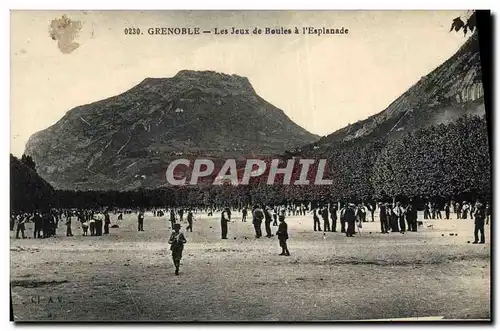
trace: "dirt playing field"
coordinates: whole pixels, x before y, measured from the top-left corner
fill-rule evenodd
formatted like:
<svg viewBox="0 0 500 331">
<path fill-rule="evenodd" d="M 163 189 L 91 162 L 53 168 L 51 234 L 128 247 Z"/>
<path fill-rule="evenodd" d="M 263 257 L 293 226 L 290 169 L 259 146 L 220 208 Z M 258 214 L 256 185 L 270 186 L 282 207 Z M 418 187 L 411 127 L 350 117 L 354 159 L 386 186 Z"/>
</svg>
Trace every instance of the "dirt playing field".
<svg viewBox="0 0 500 331">
<path fill-rule="evenodd" d="M 116 221 L 116 215 L 111 215 L 112 224 L 119 224 L 120 228 L 111 230 L 111 234 L 100 237 L 82 237 L 81 230 L 73 220 L 74 237 L 65 237 L 65 225 L 60 223 L 56 238 L 11 240 L 11 289 L 15 321 L 52 320 L 101 321 L 105 320 L 228 321 L 356 320 L 425 317 L 452 319 L 490 319 L 490 259 L 489 226 L 486 226 L 486 245 L 472 245 L 474 220 L 426 220 L 418 232 L 380 234 L 380 224 L 376 218 L 374 223 L 364 223 L 363 233 L 350 239 L 339 233 L 312 232 L 312 217 L 288 216 L 290 257 L 279 256 L 280 248 L 276 237 L 255 239 L 251 219 L 243 224 L 237 212 L 229 226 L 229 240 L 220 240 L 220 212 L 212 217 L 197 214 L 193 232 L 185 232 L 188 242 L 185 247 L 179 276 L 175 276 L 167 239 L 170 233 L 166 217 L 158 218 L 146 213 L 144 224 L 145 232 L 137 232 L 136 214 L 126 215 L 122 221 Z M 33 236 L 30 223 L 26 235 Z"/>
</svg>

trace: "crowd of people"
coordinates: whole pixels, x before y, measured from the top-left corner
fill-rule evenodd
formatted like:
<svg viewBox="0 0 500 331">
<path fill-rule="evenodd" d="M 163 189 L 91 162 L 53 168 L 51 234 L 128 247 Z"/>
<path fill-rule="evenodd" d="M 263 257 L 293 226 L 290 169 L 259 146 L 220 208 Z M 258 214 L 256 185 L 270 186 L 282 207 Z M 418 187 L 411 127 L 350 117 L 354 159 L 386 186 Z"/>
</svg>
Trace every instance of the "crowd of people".
<svg viewBox="0 0 500 331">
<path fill-rule="evenodd" d="M 377 211 L 380 224 L 380 233 L 385 234 L 392 232 L 404 233 L 407 231 L 416 232 L 418 227 L 417 209 L 411 201 L 404 204 L 400 202 L 358 203 L 327 203 L 272 206 L 256 204 L 251 207 L 243 206 L 234 210 L 238 210 L 241 216 L 241 222 L 247 222 L 250 215 L 256 239 L 263 237 L 262 224 L 264 222 L 265 237 L 270 238 L 277 236 L 281 250 L 280 256 L 291 256 L 287 246 L 288 234 L 288 225 L 285 220 L 289 216 L 312 216 L 312 231 L 337 232 L 337 223 L 340 222 L 340 232 L 351 238 L 357 233 L 361 233 L 365 222 L 375 222 L 375 215 Z M 73 220 L 79 221 L 83 236 L 100 236 L 110 233 L 111 218 L 110 214 L 116 215 L 116 222 L 122 220 L 124 214 L 137 213 L 137 231 L 144 232 L 145 209 L 124 209 L 120 210 L 112 209 L 91 210 L 69 209 L 64 210 L 52 209 L 30 213 L 11 213 L 11 231 L 15 231 L 17 239 L 26 239 L 26 223 L 33 222 L 33 238 L 48 238 L 56 235 L 59 223 L 64 221 L 67 237 L 73 236 L 72 224 Z M 210 217 L 216 212 L 220 212 L 221 240 L 228 239 L 228 224 L 235 220 L 230 207 L 216 207 L 186 208 L 154 209 L 150 210 L 154 217 L 165 217 L 172 232 L 168 241 L 172 254 L 176 275 L 178 275 L 184 245 L 187 241 L 181 230 L 181 223 L 187 223 L 186 230 L 192 232 L 196 214 L 205 213 Z M 479 202 L 474 203 L 465 202 L 445 203 L 442 209 L 435 203 L 425 203 L 423 209 L 424 219 L 442 219 L 441 211 L 444 211 L 444 218 L 449 219 L 451 213 L 455 213 L 457 219 L 475 219 L 474 243 L 485 243 L 484 225 L 490 223 L 491 209 L 489 204 L 484 205 Z M 274 234 L 272 227 L 279 227 Z"/>
<path fill-rule="evenodd" d="M 66 236 L 73 236 L 72 226 L 73 220 L 79 221 L 83 236 L 88 236 L 90 231 L 90 236 L 101 236 L 104 234 L 109 234 L 111 221 L 109 211 L 107 210 L 64 210 L 52 209 L 50 210 L 36 211 L 32 213 L 11 213 L 10 226 L 12 232 L 16 227 L 16 239 L 26 239 L 26 223 L 33 222 L 33 238 L 47 238 L 55 236 L 60 222 L 64 222 L 66 229 Z M 122 212 L 119 213 L 118 219 L 122 218 Z"/>
</svg>

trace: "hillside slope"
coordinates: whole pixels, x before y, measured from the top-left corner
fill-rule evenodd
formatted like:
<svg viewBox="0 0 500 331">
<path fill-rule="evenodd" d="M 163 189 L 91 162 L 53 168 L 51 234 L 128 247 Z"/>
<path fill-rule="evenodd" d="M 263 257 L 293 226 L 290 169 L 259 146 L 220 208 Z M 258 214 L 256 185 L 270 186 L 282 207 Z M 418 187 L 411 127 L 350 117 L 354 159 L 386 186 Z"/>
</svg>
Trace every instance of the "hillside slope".
<svg viewBox="0 0 500 331">
<path fill-rule="evenodd" d="M 247 78 L 208 71 L 199 72 L 183 70 L 171 78 L 148 78 L 123 94 L 70 110 L 62 119 L 47 129 L 33 135 L 28 141 L 25 153 L 31 155 L 37 164 L 39 174 L 58 189 L 112 189 L 123 190 L 141 187 L 154 188 L 165 184 L 165 171 L 171 159 L 180 157 L 191 158 L 198 156 L 211 158 L 242 157 L 256 155 L 271 155 L 316 141 L 318 137 L 308 132 L 289 119 L 286 114 L 257 95 Z"/>
</svg>

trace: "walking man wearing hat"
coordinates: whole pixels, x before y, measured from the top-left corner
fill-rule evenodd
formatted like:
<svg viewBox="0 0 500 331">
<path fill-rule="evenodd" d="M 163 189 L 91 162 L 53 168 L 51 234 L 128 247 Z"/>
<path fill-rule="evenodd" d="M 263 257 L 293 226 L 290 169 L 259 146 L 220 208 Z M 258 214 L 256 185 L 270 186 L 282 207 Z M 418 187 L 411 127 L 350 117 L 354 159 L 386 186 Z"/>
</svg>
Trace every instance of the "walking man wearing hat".
<svg viewBox="0 0 500 331">
<path fill-rule="evenodd" d="M 170 249 L 172 252 L 172 256 L 175 268 L 175 275 L 179 275 L 179 271 L 180 263 L 182 257 L 182 253 L 184 245 L 187 241 L 183 233 L 180 232 L 181 224 L 177 223 L 174 226 L 174 230 L 171 235 L 169 239 Z"/>
</svg>

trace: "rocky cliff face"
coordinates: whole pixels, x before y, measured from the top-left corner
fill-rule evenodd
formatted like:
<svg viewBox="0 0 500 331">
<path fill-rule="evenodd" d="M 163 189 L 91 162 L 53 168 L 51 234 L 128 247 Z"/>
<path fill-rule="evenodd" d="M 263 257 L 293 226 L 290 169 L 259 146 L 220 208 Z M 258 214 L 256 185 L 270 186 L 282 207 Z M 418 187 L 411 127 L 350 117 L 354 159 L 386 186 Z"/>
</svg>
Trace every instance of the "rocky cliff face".
<svg viewBox="0 0 500 331">
<path fill-rule="evenodd" d="M 172 78 L 148 78 L 136 86 L 120 95 L 72 109 L 54 125 L 33 135 L 28 141 L 25 153 L 32 156 L 37 165 L 38 173 L 56 188 L 69 189 L 110 189 L 123 190 L 141 187 L 153 188 L 165 184 L 165 170 L 172 159 L 182 157 L 189 158 L 200 156 L 212 158 L 241 157 L 251 155 L 271 155 L 315 141 L 318 137 L 308 132 L 290 120 L 283 111 L 275 107 L 257 95 L 247 78 L 208 71 L 181 71 Z"/>
<path fill-rule="evenodd" d="M 393 102 L 383 111 L 364 120 L 345 127 L 323 138 L 318 142 L 304 148 L 306 149 L 315 149 L 320 152 L 332 146 L 345 142 L 359 140 L 368 141 L 374 138 L 386 137 L 392 139 L 399 137 L 402 133 L 416 130 L 431 125 L 451 122 L 466 114 L 474 114 L 483 116 L 485 115 L 479 48 L 477 34 L 473 34 L 466 42 L 453 56 L 433 71 L 424 77 Z"/>
</svg>

